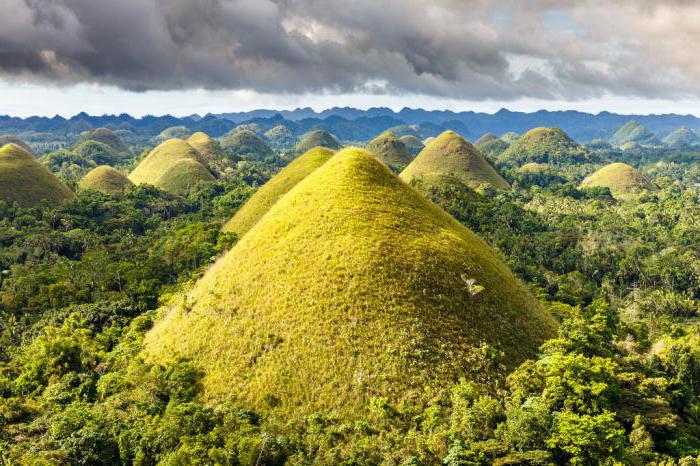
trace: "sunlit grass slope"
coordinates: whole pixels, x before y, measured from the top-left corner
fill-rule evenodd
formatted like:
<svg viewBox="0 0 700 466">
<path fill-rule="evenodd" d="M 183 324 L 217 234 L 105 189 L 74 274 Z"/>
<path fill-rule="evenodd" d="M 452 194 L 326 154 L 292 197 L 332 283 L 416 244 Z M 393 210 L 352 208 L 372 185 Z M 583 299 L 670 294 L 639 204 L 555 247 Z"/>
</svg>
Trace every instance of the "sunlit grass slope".
<svg viewBox="0 0 700 466">
<path fill-rule="evenodd" d="M 482 154 L 470 143 L 453 131 L 446 131 L 431 141 L 421 152 L 405 169 L 401 174 L 401 178 L 408 182 L 415 178 L 442 175 L 449 175 L 461 180 L 464 184 L 471 188 L 476 188 L 482 184 L 489 184 L 498 189 L 509 189 L 509 185 L 486 160 Z"/>
<path fill-rule="evenodd" d="M 128 153 L 130 152 L 128 148 L 124 143 L 112 130 L 103 127 L 94 129 L 81 136 L 81 141 L 96 141 L 106 145 L 118 153 Z"/>
<path fill-rule="evenodd" d="M 0 149 L 7 144 L 16 144 L 22 148 L 32 156 L 36 156 L 36 155 L 29 145 L 18 137 L 10 135 L 4 135 L 0 137 Z"/>
<path fill-rule="evenodd" d="M 539 344 L 555 332 L 555 324 L 532 294 L 521 284 L 482 240 L 404 183 L 366 151 L 350 147 L 337 154 L 294 187 L 237 243 L 145 337 L 144 357 L 151 362 L 164 362 L 182 357 L 191 359 L 203 372 L 204 397 L 213 402 L 232 395 L 255 409 L 276 413 L 286 420 L 322 410 L 349 419 L 365 417 L 369 397 L 382 396 L 397 407 L 420 405 L 462 377 L 475 379 L 485 374 L 478 362 L 481 342 L 505 351 L 504 362 L 510 367 L 536 352 Z"/>
<path fill-rule="evenodd" d="M 110 166 L 103 165 L 95 168 L 85 175 L 78 185 L 82 189 L 88 189 L 102 192 L 108 194 L 117 194 L 123 191 L 127 188 L 133 185 L 126 175 Z"/>
<path fill-rule="evenodd" d="M 366 149 L 377 157 L 377 159 L 393 170 L 398 172 L 402 170 L 411 162 L 413 158 L 404 143 L 391 132 L 384 132 L 375 138 L 367 144 Z"/>
<path fill-rule="evenodd" d="M 261 187 L 255 193 L 236 213 L 224 226 L 223 230 L 227 232 L 235 232 L 240 237 L 250 230 L 271 208 L 278 200 L 311 173 L 330 159 L 334 152 L 331 148 L 315 147 L 303 155 L 299 156 Z"/>
<path fill-rule="evenodd" d="M 513 142 L 498 158 L 499 163 L 510 166 L 518 166 L 529 162 L 557 164 L 586 163 L 590 161 L 590 154 L 587 149 L 573 140 L 561 129 L 554 127 L 541 127 L 530 130 L 521 137 Z"/>
<path fill-rule="evenodd" d="M 248 129 L 236 129 L 224 137 L 221 141 L 221 146 L 229 153 L 240 156 L 247 159 L 252 159 L 261 160 L 272 155 L 273 151 L 265 141 L 256 133 Z"/>
<path fill-rule="evenodd" d="M 409 152 L 413 156 L 415 156 L 425 147 L 422 141 L 418 137 L 409 134 L 409 135 L 400 136 L 399 141 L 403 142 Z"/>
<path fill-rule="evenodd" d="M 539 163 L 530 162 L 525 164 L 518 168 L 517 172 L 524 173 L 540 173 L 544 172 L 551 171 L 553 167 L 549 164 Z"/>
<path fill-rule="evenodd" d="M 160 144 L 149 153 L 129 175 L 129 179 L 136 184 L 151 184 L 173 194 L 184 194 L 194 182 L 201 180 L 213 180 L 212 175 L 206 176 L 204 172 L 208 172 L 205 159 L 199 152 L 186 141 L 179 139 L 171 139 Z M 190 163 L 179 163 L 183 161 L 190 161 Z M 176 172 L 169 174 L 175 168 Z M 189 175 L 193 180 L 188 179 Z M 178 181 L 182 182 L 179 186 Z"/>
<path fill-rule="evenodd" d="M 627 200 L 634 199 L 641 191 L 646 190 L 653 189 L 653 186 L 645 179 L 643 175 L 634 168 L 624 163 L 612 163 L 604 167 L 592 174 L 583 181 L 581 187 L 608 187 L 616 199 Z"/>
<path fill-rule="evenodd" d="M 187 138 L 187 142 L 207 160 L 215 160 L 221 156 L 222 148 L 218 142 L 205 133 L 201 132 L 196 132 Z"/>
<path fill-rule="evenodd" d="M 40 163 L 28 152 L 20 146 L 15 144 L 6 144 L 0 150 L 0 199 L 10 204 L 17 203 L 23 206 L 32 206 L 45 199 L 50 205 L 57 205 L 73 197 L 71 190 L 66 186 L 45 167 Z"/>
<path fill-rule="evenodd" d="M 327 131 L 319 129 L 310 132 L 305 135 L 300 142 L 295 145 L 295 153 L 302 154 L 315 147 L 326 147 L 332 149 L 339 149 L 341 146 L 340 142 L 332 135 Z"/>
</svg>

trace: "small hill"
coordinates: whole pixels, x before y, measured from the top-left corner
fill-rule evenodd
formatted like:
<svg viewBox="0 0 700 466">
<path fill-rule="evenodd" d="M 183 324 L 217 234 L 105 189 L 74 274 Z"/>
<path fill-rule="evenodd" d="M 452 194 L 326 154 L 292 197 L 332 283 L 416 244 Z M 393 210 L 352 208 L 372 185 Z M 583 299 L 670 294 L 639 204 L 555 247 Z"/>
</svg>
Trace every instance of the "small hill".
<svg viewBox="0 0 700 466">
<path fill-rule="evenodd" d="M 621 146 L 629 142 L 636 142 L 642 145 L 655 145 L 659 143 L 658 138 L 642 125 L 634 120 L 630 120 L 620 127 L 613 135 L 610 139 L 610 143 L 615 146 Z"/>
<path fill-rule="evenodd" d="M 366 149 L 374 155 L 380 161 L 394 171 L 399 172 L 405 168 L 413 159 L 410 153 L 406 147 L 394 133 L 386 131 L 375 138 L 366 145 Z"/>
<path fill-rule="evenodd" d="M 402 141 L 413 158 L 425 147 L 422 141 L 418 137 L 411 135 L 400 136 L 399 140 Z"/>
<path fill-rule="evenodd" d="M 387 129 L 386 132 L 390 132 L 394 134 L 400 138 L 404 136 L 412 136 L 418 138 L 420 137 L 420 127 L 417 125 L 397 125 L 399 126 L 394 126 Z"/>
<path fill-rule="evenodd" d="M 325 130 L 319 129 L 307 133 L 299 143 L 295 147 L 295 152 L 302 154 L 315 147 L 326 147 L 330 149 L 340 149 L 341 145 L 339 141 L 335 137 Z"/>
<path fill-rule="evenodd" d="M 598 187 L 608 187 L 616 199 L 625 200 L 633 199 L 643 190 L 653 189 L 653 186 L 634 168 L 624 163 L 612 163 L 600 169 L 588 177 L 582 182 L 581 186 L 585 188 Z"/>
<path fill-rule="evenodd" d="M 464 184 L 471 188 L 476 188 L 482 184 L 489 184 L 498 189 L 510 189 L 508 184 L 487 161 L 481 153 L 470 143 L 453 131 L 446 131 L 429 143 L 421 152 L 406 168 L 401 174 L 401 178 L 408 182 L 415 178 L 439 175 L 449 175 L 461 180 Z"/>
<path fill-rule="evenodd" d="M 229 154 L 246 160 L 259 161 L 273 155 L 273 151 L 263 139 L 256 133 L 248 129 L 238 130 L 234 130 L 222 138 L 221 143 L 222 148 Z"/>
<path fill-rule="evenodd" d="M 73 197 L 71 190 L 66 186 L 28 152 L 20 146 L 10 143 L 0 148 L 0 200 L 10 204 L 17 202 L 20 206 L 30 207 L 45 199 L 51 206 L 56 206 Z"/>
<path fill-rule="evenodd" d="M 286 125 L 278 124 L 263 134 L 269 141 L 271 146 L 279 150 L 287 150 L 291 148 L 297 143 L 297 139 Z"/>
<path fill-rule="evenodd" d="M 535 163 L 531 162 L 519 167 L 517 171 L 520 173 L 541 173 L 551 171 L 553 167 L 551 165 L 540 163 Z"/>
<path fill-rule="evenodd" d="M 262 186 L 255 193 L 236 213 L 223 227 L 223 231 L 237 233 L 240 238 L 251 229 L 270 209 L 278 200 L 302 180 L 332 157 L 335 151 L 322 147 L 315 147 L 303 155 L 299 156 Z"/>
<path fill-rule="evenodd" d="M 9 135 L 0 136 L 0 148 L 7 144 L 14 144 L 19 146 L 27 152 L 36 158 L 36 154 L 31 148 L 28 144 L 21 139 L 15 136 Z"/>
<path fill-rule="evenodd" d="M 679 127 L 666 136 L 663 141 L 666 145 L 672 148 L 686 148 L 694 145 L 700 142 L 700 136 L 693 130 L 687 127 Z"/>
<path fill-rule="evenodd" d="M 205 133 L 201 132 L 195 132 L 186 140 L 194 149 L 198 151 L 203 158 L 208 161 L 214 161 L 221 158 L 223 151 L 218 141 L 212 138 Z"/>
<path fill-rule="evenodd" d="M 78 185 L 79 189 L 88 189 L 102 192 L 107 194 L 114 195 L 122 192 L 133 184 L 127 176 L 112 167 L 106 165 L 102 165 L 93 169 L 85 175 Z"/>
<path fill-rule="evenodd" d="M 502 135 L 501 135 L 500 139 L 509 144 L 511 144 L 516 141 L 520 138 L 520 136 L 517 132 L 509 131 L 511 132 L 507 132 Z"/>
<path fill-rule="evenodd" d="M 170 139 L 160 144 L 149 153 L 129 175 L 129 179 L 135 184 L 151 184 L 162 189 L 167 192 L 178 195 L 184 194 L 197 181 L 204 181 L 213 180 L 212 174 L 208 172 L 206 159 L 193 147 L 187 142 L 181 139 Z M 198 167 L 191 163 L 179 164 L 182 160 L 190 160 L 200 165 Z M 193 180 L 185 179 L 189 170 Z M 182 185 L 176 185 L 176 181 L 182 181 Z M 205 172 L 210 174 L 206 177 Z M 168 172 L 178 169 L 172 173 Z"/>
<path fill-rule="evenodd" d="M 590 162 L 591 154 L 586 148 L 574 141 L 561 129 L 552 127 L 541 127 L 530 130 L 510 145 L 498 158 L 499 164 L 514 167 L 522 165 L 528 162 L 558 164 L 572 164 Z"/>
<path fill-rule="evenodd" d="M 555 333 L 556 324 L 539 303 L 480 238 L 405 184 L 365 150 L 350 147 L 337 154 L 290 190 L 227 254 L 213 265 L 179 304 L 170 309 L 145 337 L 143 355 L 147 362 L 166 363 L 182 357 L 192 361 L 202 373 L 203 398 L 212 404 L 232 396 L 251 408 L 286 422 L 316 413 L 335 416 L 340 422 L 364 419 L 372 397 L 384 397 L 389 405 L 402 409 L 423 408 L 434 396 L 445 395 L 454 381 L 464 377 L 472 381 L 484 375 L 473 366 L 483 359 L 482 342 L 505 352 L 502 361 L 508 369 L 536 353 L 540 344 Z"/>
<path fill-rule="evenodd" d="M 492 133 L 486 133 L 480 138 L 475 142 L 474 146 L 485 154 L 490 157 L 495 157 L 505 151 L 510 145 Z"/>
<path fill-rule="evenodd" d="M 169 139 L 177 138 L 182 139 L 186 139 L 193 133 L 190 129 L 185 126 L 172 126 L 174 127 L 169 127 L 164 130 L 155 137 L 156 141 L 165 141 Z"/>
<path fill-rule="evenodd" d="M 109 147 L 114 151 L 118 153 L 126 153 L 130 152 L 128 148 L 117 134 L 115 134 L 112 130 L 102 127 L 94 129 L 83 134 L 80 139 L 81 142 L 90 141 L 95 141 L 103 144 Z"/>
</svg>

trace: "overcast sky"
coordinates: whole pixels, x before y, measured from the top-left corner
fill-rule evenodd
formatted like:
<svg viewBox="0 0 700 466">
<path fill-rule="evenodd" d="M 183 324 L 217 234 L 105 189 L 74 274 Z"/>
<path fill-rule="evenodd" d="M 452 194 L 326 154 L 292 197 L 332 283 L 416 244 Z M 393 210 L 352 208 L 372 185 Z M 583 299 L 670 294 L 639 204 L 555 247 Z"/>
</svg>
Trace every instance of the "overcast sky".
<svg viewBox="0 0 700 466">
<path fill-rule="evenodd" d="M 77 113 L 185 114 L 272 108 L 351 106 L 365 108 L 371 106 L 442 108 L 496 112 L 501 107 L 524 111 L 571 108 L 595 112 L 605 110 L 627 113 L 700 113 L 700 62 L 695 45 L 700 41 L 700 0 L 430 0 L 0 0 L 4 14 L 0 37 L 0 114 L 27 115 L 71 115 Z"/>
</svg>

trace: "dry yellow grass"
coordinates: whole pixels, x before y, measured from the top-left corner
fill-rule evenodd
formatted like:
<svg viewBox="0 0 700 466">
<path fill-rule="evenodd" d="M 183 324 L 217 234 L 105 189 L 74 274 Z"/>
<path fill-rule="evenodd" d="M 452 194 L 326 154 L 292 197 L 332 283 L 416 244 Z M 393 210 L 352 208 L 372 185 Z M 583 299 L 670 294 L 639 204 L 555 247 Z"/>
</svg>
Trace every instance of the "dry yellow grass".
<svg viewBox="0 0 700 466">
<path fill-rule="evenodd" d="M 17 203 L 22 206 L 32 206 L 43 200 L 54 206 L 58 205 L 74 196 L 70 189 L 64 184 L 45 167 L 41 164 L 27 151 L 18 145 L 11 143 L 0 148 L 0 199 L 10 204 Z"/>
<path fill-rule="evenodd" d="M 114 195 L 122 192 L 133 184 L 126 175 L 110 166 L 104 165 L 95 168 L 85 175 L 78 185 L 79 189 L 88 189 L 102 192 L 108 194 Z"/>
<path fill-rule="evenodd" d="M 621 200 L 634 200 L 642 191 L 654 188 L 644 176 L 631 166 L 624 163 L 612 163 L 604 167 L 587 177 L 580 185 L 585 188 L 596 187 L 607 187 L 615 198 Z"/>
<path fill-rule="evenodd" d="M 369 153 L 357 148 L 345 148 L 291 189 L 234 247 L 210 269 L 181 303 L 166 311 L 166 315 L 146 336 L 143 354 L 147 361 L 163 363 L 181 357 L 190 358 L 203 372 L 204 399 L 212 403 L 232 395 L 253 408 L 289 420 L 317 412 L 333 413 L 346 420 L 364 418 L 369 398 L 381 395 L 398 408 L 422 406 L 436 393 L 445 391 L 462 376 L 474 380 L 482 376 L 480 343 L 487 343 L 506 352 L 504 362 L 510 367 L 533 355 L 542 341 L 554 335 L 556 323 L 482 240 L 396 177 Z"/>
</svg>

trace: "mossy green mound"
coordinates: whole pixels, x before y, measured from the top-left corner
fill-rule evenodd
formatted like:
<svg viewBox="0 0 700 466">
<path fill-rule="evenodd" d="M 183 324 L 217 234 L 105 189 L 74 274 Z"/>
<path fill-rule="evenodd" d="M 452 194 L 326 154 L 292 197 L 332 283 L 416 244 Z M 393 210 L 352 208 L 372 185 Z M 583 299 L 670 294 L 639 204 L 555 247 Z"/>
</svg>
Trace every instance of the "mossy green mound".
<svg viewBox="0 0 700 466">
<path fill-rule="evenodd" d="M 421 152 L 406 168 L 401 174 L 401 178 L 408 182 L 415 178 L 439 175 L 449 175 L 461 180 L 467 186 L 473 189 L 482 184 L 489 184 L 498 189 L 509 189 L 509 185 L 487 161 L 481 153 L 476 148 L 463 138 L 454 132 L 446 131 L 429 143 Z"/>
<path fill-rule="evenodd" d="M 78 185 L 80 189 L 88 189 L 102 192 L 108 194 L 114 195 L 122 192 L 133 184 L 126 175 L 110 166 L 103 165 L 93 169 L 85 175 Z"/>
<path fill-rule="evenodd" d="M 668 134 L 663 141 L 667 146 L 674 148 L 686 148 L 694 145 L 700 142 L 700 136 L 693 130 L 687 127 L 680 127 Z"/>
<path fill-rule="evenodd" d="M 520 138 L 520 136 L 517 132 L 509 131 L 511 132 L 507 132 L 502 135 L 501 135 L 500 139 L 509 144 L 511 144 Z"/>
<path fill-rule="evenodd" d="M 655 145 L 659 143 L 658 139 L 649 130 L 639 123 L 633 120 L 630 120 L 620 127 L 613 135 L 610 139 L 610 143 L 615 146 L 621 146 L 629 142 L 635 142 L 644 145 Z"/>
<path fill-rule="evenodd" d="M 492 133 L 487 133 L 484 135 L 475 142 L 474 146 L 478 149 L 483 153 L 490 157 L 495 157 L 499 155 L 506 150 L 510 145 Z"/>
<path fill-rule="evenodd" d="M 327 131 L 319 129 L 307 133 L 295 147 L 295 153 L 302 154 L 315 147 L 326 147 L 330 149 L 339 149 L 341 146 L 340 142 L 332 135 Z"/>
<path fill-rule="evenodd" d="M 412 135 L 407 135 L 399 137 L 399 139 L 406 147 L 410 154 L 414 157 L 422 150 L 425 146 L 421 140 L 417 137 Z"/>
<path fill-rule="evenodd" d="M 495 134 L 489 132 L 484 134 L 480 138 L 475 141 L 474 146 L 478 148 L 489 142 L 499 139 Z"/>
<path fill-rule="evenodd" d="M 218 141 L 215 140 L 205 133 L 201 132 L 194 132 L 186 141 L 208 161 L 216 160 L 221 157 L 222 149 Z"/>
<path fill-rule="evenodd" d="M 405 168 L 413 159 L 410 153 L 406 147 L 394 133 L 390 132 L 384 132 L 375 138 L 366 145 L 366 149 L 374 155 L 380 161 L 394 171 L 399 172 Z"/>
<path fill-rule="evenodd" d="M 102 127 L 91 130 L 82 135 L 80 140 L 81 142 L 88 141 L 95 141 L 104 144 L 117 153 L 126 153 L 130 152 L 128 148 L 121 139 L 112 130 Z"/>
<path fill-rule="evenodd" d="M 297 140 L 291 131 L 284 125 L 280 124 L 275 126 L 266 132 L 264 134 L 272 146 L 279 149 L 284 150 L 290 149 L 296 144 Z"/>
<path fill-rule="evenodd" d="M 160 144 L 149 153 L 129 175 L 129 179 L 135 184 L 151 184 L 172 194 L 180 195 L 185 193 L 197 181 L 213 180 L 213 176 L 208 172 L 206 159 L 193 147 L 187 142 L 181 139 L 171 139 Z M 191 172 L 192 180 L 187 179 L 187 171 Z M 188 160 L 196 163 L 179 164 Z M 176 168 L 176 172 L 168 173 Z M 178 180 L 183 184 L 177 185 Z M 210 176 L 204 175 L 206 171 Z"/>
<path fill-rule="evenodd" d="M 631 200 L 637 197 L 642 191 L 652 189 L 654 187 L 645 179 L 643 175 L 631 166 L 624 163 L 612 163 L 600 169 L 588 177 L 582 182 L 581 186 L 585 188 L 598 187 L 607 187 L 616 199 L 625 200 Z"/>
<path fill-rule="evenodd" d="M 513 167 L 522 165 L 530 162 L 556 164 L 573 164 L 591 162 L 591 154 L 586 148 L 574 141 L 561 129 L 552 127 L 542 127 L 530 130 L 510 145 L 498 158 L 499 164 Z"/>
<path fill-rule="evenodd" d="M 425 405 L 436 393 L 443 392 L 462 376 L 474 380 L 482 376 L 482 342 L 504 351 L 503 362 L 509 367 L 536 353 L 541 342 L 555 333 L 555 322 L 482 240 L 400 180 L 366 151 L 351 147 L 337 154 L 290 190 L 223 258 L 210 268 L 190 292 L 146 335 L 143 355 L 147 361 L 161 363 L 181 358 L 190 359 L 203 373 L 203 397 L 213 404 L 232 395 L 251 408 L 289 420 L 320 412 L 346 420 L 365 418 L 371 398 L 382 397 L 399 409 Z"/>
<path fill-rule="evenodd" d="M 0 148 L 0 199 L 8 204 L 17 203 L 22 206 L 32 206 L 44 200 L 54 207 L 73 197 L 72 191 L 21 146 L 10 143 Z"/>
<path fill-rule="evenodd" d="M 190 129 L 185 126 L 175 126 L 167 128 L 157 135 L 155 139 L 159 141 L 164 141 L 170 139 L 177 138 L 182 139 L 186 139 L 193 133 Z"/>
<path fill-rule="evenodd" d="M 36 155 L 29 145 L 18 137 L 10 135 L 0 136 L 0 148 L 8 144 L 14 144 L 19 146 L 31 155 L 36 157 Z"/>
<path fill-rule="evenodd" d="M 261 160 L 273 155 L 273 151 L 263 139 L 256 133 L 247 129 L 239 130 L 235 130 L 227 135 L 221 140 L 221 147 L 229 154 L 248 160 Z"/>
<path fill-rule="evenodd" d="M 223 227 L 223 231 L 237 233 L 240 238 L 251 229 L 272 207 L 276 202 L 302 180 L 332 157 L 335 151 L 322 147 L 316 147 L 295 159 L 256 191 L 254 195 L 249 199 Z"/>
</svg>

